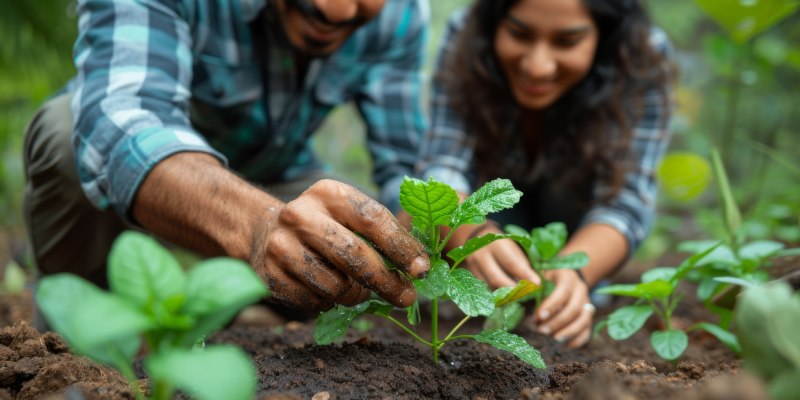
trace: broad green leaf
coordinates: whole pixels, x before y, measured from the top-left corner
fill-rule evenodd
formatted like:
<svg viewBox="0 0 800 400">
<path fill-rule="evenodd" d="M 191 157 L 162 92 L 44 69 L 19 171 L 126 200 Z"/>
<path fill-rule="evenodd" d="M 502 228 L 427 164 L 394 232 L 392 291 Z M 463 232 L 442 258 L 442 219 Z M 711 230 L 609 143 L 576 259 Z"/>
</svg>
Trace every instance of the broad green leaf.
<svg viewBox="0 0 800 400">
<path fill-rule="evenodd" d="M 712 178 L 710 163 L 705 159 L 694 153 L 686 152 L 673 152 L 666 155 L 658 168 L 658 172 L 659 180 L 664 191 L 667 196 L 675 200 L 683 202 L 688 202 L 696 198 L 705 191 Z"/>
<path fill-rule="evenodd" d="M 678 358 L 685 350 L 688 345 L 688 337 L 683 331 L 672 329 L 670 330 L 653 332 L 651 335 L 651 343 L 655 351 L 662 358 L 668 360 L 673 360 Z"/>
<path fill-rule="evenodd" d="M 644 296 L 639 288 L 639 284 L 615 284 L 596 289 L 596 293 L 601 294 L 608 294 L 613 295 L 630 297 L 634 297 L 638 298 Z"/>
<path fill-rule="evenodd" d="M 674 290 L 674 286 L 668 281 L 662 280 L 656 280 L 651 282 L 643 283 L 637 285 L 644 298 L 653 299 L 664 299 L 668 297 L 672 294 Z"/>
<path fill-rule="evenodd" d="M 496 179 L 485 184 L 480 188 L 469 196 L 459 205 L 453 215 L 451 226 L 456 227 L 466 223 L 475 223 L 476 220 L 482 220 L 486 215 L 510 208 L 519 201 L 522 193 L 514 188 L 510 180 L 506 179 Z"/>
<path fill-rule="evenodd" d="M 469 271 L 459 268 L 451 271 L 451 284 L 447 288 L 447 293 L 454 303 L 467 315 L 473 317 L 490 315 L 495 308 L 493 296 L 485 282 L 476 278 Z"/>
<path fill-rule="evenodd" d="M 130 363 L 140 347 L 140 335 L 154 326 L 153 321 L 133 306 L 121 299 L 101 290 L 87 281 L 74 275 L 64 273 L 48 276 L 41 279 L 36 292 L 36 301 L 48 323 L 57 332 L 72 346 L 77 353 L 83 354 L 105 364 L 114 365 L 118 362 L 117 356 L 121 356 Z"/>
<path fill-rule="evenodd" d="M 525 280 L 520 280 L 515 287 L 505 287 L 496 289 L 493 293 L 494 303 L 496 307 L 501 307 L 507 304 L 518 301 L 524 298 L 539 289 L 539 285 Z"/>
<path fill-rule="evenodd" d="M 186 300 L 183 311 L 193 315 L 207 315 L 222 309 L 232 307 L 243 307 L 269 295 L 268 289 L 250 266 L 242 261 L 230 258 L 214 258 L 199 263 L 188 272 L 186 282 Z"/>
<path fill-rule="evenodd" d="M 678 268 L 677 272 L 672 279 L 673 282 L 677 282 L 683 279 L 688 273 L 694 269 L 698 262 L 702 260 L 711 253 L 721 246 L 722 242 L 717 242 L 716 244 L 706 248 L 703 250 L 692 255 L 682 262 Z"/>
<path fill-rule="evenodd" d="M 623 340 L 628 338 L 641 329 L 647 320 L 653 313 L 653 309 L 648 305 L 635 305 L 620 308 L 611 313 L 608 318 L 608 333 L 610 337 L 616 340 Z"/>
<path fill-rule="evenodd" d="M 531 236 L 532 247 L 536 248 L 542 260 L 549 260 L 558 254 L 558 253 L 563 247 L 566 241 L 566 228 L 564 224 L 559 222 L 555 222 L 540 228 L 536 228 L 532 231 Z"/>
<path fill-rule="evenodd" d="M 415 301 L 412 305 L 406 308 L 406 313 L 408 322 L 412 325 L 417 325 L 420 323 L 421 319 L 420 313 L 419 302 Z"/>
<path fill-rule="evenodd" d="M 541 356 L 540 352 L 534 348 L 522 338 L 516 335 L 500 330 L 491 330 L 489 331 L 484 331 L 474 337 L 476 341 L 488 344 L 498 349 L 510 352 L 523 361 L 537 368 L 543 369 L 547 368 Z"/>
<path fill-rule="evenodd" d="M 317 318 L 315 322 L 315 326 L 314 337 L 317 344 L 322 345 L 326 345 L 331 343 L 345 335 L 349 326 L 352 322 L 354 318 L 360 314 L 355 308 L 339 305 L 329 310 L 321 313 Z"/>
<path fill-rule="evenodd" d="M 15 261 L 11 260 L 5 266 L 2 286 L 5 292 L 11 294 L 17 294 L 21 293 L 25 290 L 25 286 L 27 279 L 25 273 L 19 265 Z"/>
<path fill-rule="evenodd" d="M 756 260 L 762 260 L 770 258 L 778 254 L 786 246 L 782 243 L 765 240 L 755 241 L 744 245 L 739 251 L 739 257 Z"/>
<path fill-rule="evenodd" d="M 705 301 L 709 299 L 714 295 L 721 284 L 713 279 L 704 279 L 700 281 L 697 287 L 697 296 L 701 301 Z"/>
<path fill-rule="evenodd" d="M 517 225 L 511 224 L 509 224 L 504 227 L 504 231 L 509 234 L 524 237 L 528 237 L 529 239 L 530 234 L 528 231 L 521 227 Z M 529 244 L 522 247 L 526 248 L 530 245 Z"/>
<path fill-rule="evenodd" d="M 449 251 L 446 256 L 452 260 L 453 265 L 457 265 L 476 251 L 488 245 L 497 240 L 509 238 L 509 236 L 500 234 L 490 233 L 486 233 L 486 234 L 469 239 L 466 243 Z"/>
<path fill-rule="evenodd" d="M 413 279 L 412 281 L 418 293 L 428 299 L 432 299 L 437 298 L 446 293 L 446 289 L 450 286 L 451 282 L 450 269 L 446 261 L 439 259 L 433 262 L 427 276 L 422 279 Z"/>
<path fill-rule="evenodd" d="M 767 386 L 769 394 L 769 398 L 773 400 L 797 400 L 800 396 L 800 385 L 797 384 L 800 382 L 800 369 L 784 371 L 772 379 Z"/>
<path fill-rule="evenodd" d="M 735 201 L 721 157 L 716 149 L 712 149 L 711 155 L 714 173 L 717 183 L 718 195 L 721 199 L 723 212 L 723 220 L 727 229 L 728 237 L 733 238 L 738 231 L 741 223 L 741 217 L 739 209 Z"/>
<path fill-rule="evenodd" d="M 524 307 L 519 303 L 514 302 L 500 307 L 496 307 L 493 313 L 488 317 L 486 319 L 483 325 L 483 330 L 498 330 L 509 331 L 515 328 L 523 319 L 525 312 Z"/>
<path fill-rule="evenodd" d="M 769 379 L 793 368 L 791 361 L 771 342 L 772 334 L 769 322 L 779 304 L 797 300 L 792 298 L 792 293 L 788 284 L 779 283 L 746 289 L 737 302 L 735 313 L 735 322 L 743 356 L 747 367 L 756 372 L 764 378 Z M 776 318 L 791 318 L 791 316 L 777 315 Z M 797 332 L 792 332 L 796 337 Z"/>
<path fill-rule="evenodd" d="M 796 370 L 800 370 L 800 338 L 798 334 L 800 331 L 800 300 L 794 298 L 790 298 L 782 302 L 776 303 L 768 316 L 767 324 L 769 331 L 769 337 L 775 349 L 791 362 Z"/>
<path fill-rule="evenodd" d="M 353 308 L 357 313 L 358 315 L 365 314 L 370 314 L 383 316 L 387 316 L 394 310 L 394 306 L 382 300 L 369 300 L 357 305 Z"/>
<path fill-rule="evenodd" d="M 800 255 L 800 248 L 793 248 L 791 249 L 786 249 L 779 252 L 778 257 L 796 256 Z"/>
<path fill-rule="evenodd" d="M 551 260 L 547 264 L 546 269 L 579 269 L 584 267 L 589 263 L 589 258 L 587 254 L 583 252 L 577 252 L 562 256 L 556 256 Z"/>
<path fill-rule="evenodd" d="M 712 280 L 722 283 L 726 283 L 741 286 L 746 288 L 750 288 L 757 287 L 758 283 L 744 279 L 733 277 L 716 277 Z"/>
<path fill-rule="evenodd" d="M 709 0 L 694 0 L 702 9 L 728 32 L 734 40 L 740 43 L 746 42 L 753 37 L 791 15 L 800 8 L 800 1 L 794 0 L 747 0 L 731 1 Z"/>
<path fill-rule="evenodd" d="M 241 349 L 228 345 L 219 345 L 197 352 L 176 349 L 152 356 L 145 361 L 145 367 L 151 380 L 162 380 L 198 399 L 203 400 L 229 399 L 234 400 L 247 400 L 255 398 L 256 382 L 256 372 L 251 360 Z"/>
<path fill-rule="evenodd" d="M 677 269 L 673 267 L 657 267 L 649 270 L 643 273 L 640 280 L 644 283 L 660 280 L 668 281 L 672 279 L 675 275 L 677 273 Z"/>
<path fill-rule="evenodd" d="M 141 307 L 148 307 L 153 301 L 161 301 L 179 296 L 183 293 L 185 282 L 184 274 L 177 260 L 162 246 L 150 236 L 134 231 L 125 231 L 115 241 L 109 255 L 108 277 L 111 290 Z"/>
<path fill-rule="evenodd" d="M 449 225 L 451 215 L 458 205 L 458 194 L 449 186 L 431 179 L 426 182 L 413 178 L 405 177 L 400 189 L 400 203 L 403 208 L 413 219 L 414 225 L 425 231 L 438 225 Z"/>
<path fill-rule="evenodd" d="M 702 322 L 694 325 L 688 330 L 700 329 L 712 335 L 736 353 L 741 353 L 741 346 L 740 346 L 736 335 L 729 331 L 717 325 L 706 322 Z"/>
</svg>

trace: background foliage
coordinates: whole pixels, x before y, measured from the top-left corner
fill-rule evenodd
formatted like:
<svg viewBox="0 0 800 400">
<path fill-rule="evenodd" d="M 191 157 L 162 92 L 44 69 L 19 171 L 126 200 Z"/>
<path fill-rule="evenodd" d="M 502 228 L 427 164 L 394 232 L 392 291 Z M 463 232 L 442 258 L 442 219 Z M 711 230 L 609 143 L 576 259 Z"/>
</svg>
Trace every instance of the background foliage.
<svg viewBox="0 0 800 400">
<path fill-rule="evenodd" d="M 706 158 L 712 145 L 720 148 L 729 171 L 737 200 L 744 210 L 746 231 L 752 236 L 776 238 L 791 242 L 800 242 L 800 168 L 795 165 L 800 157 L 800 142 L 795 139 L 800 123 L 800 43 L 800 20 L 797 11 L 799 0 L 644 0 L 656 23 L 665 29 L 674 43 L 681 72 L 672 150 L 690 151 Z M 3 0 L 0 6 L 0 76 L 0 225 L 19 234 L 21 222 L 20 211 L 24 181 L 22 169 L 22 137 L 25 126 L 38 106 L 75 73 L 70 57 L 76 29 L 73 0 Z M 329 118 L 315 144 L 335 169 L 349 175 L 353 181 L 369 187 L 369 156 L 363 149 L 364 128 L 353 107 L 342 107 Z M 670 246 L 676 236 L 687 235 L 687 219 L 710 234 L 720 229 L 717 202 L 711 190 L 697 198 L 680 201 L 663 196 L 661 200 L 662 216 L 653 236 L 642 252 L 655 255 Z M 431 0 L 433 27 L 429 41 L 426 77 L 430 78 L 431 64 L 448 14 L 457 7 L 468 4 L 469 0 Z"/>
</svg>

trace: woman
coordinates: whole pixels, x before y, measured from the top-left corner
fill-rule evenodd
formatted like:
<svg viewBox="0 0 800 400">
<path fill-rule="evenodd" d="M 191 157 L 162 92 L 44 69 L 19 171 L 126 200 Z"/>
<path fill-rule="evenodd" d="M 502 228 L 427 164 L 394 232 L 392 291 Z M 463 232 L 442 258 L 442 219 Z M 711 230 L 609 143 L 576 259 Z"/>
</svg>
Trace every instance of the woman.
<svg viewBox="0 0 800 400">
<path fill-rule="evenodd" d="M 538 330 L 574 348 L 585 344 L 590 338 L 593 308 L 588 296 L 590 287 L 616 270 L 642 242 L 653 220 L 656 191 L 654 172 L 668 144 L 669 90 L 674 77 L 664 33 L 651 25 L 641 5 L 636 0 L 477 0 L 471 7 L 452 16 L 438 58 L 432 97 L 431 128 L 422 149 L 418 172 L 425 178 L 431 176 L 456 188 L 463 196 L 495 177 L 509 178 L 524 194 L 520 203 L 507 212 L 494 215 L 495 223 L 458 228 L 450 244 L 456 247 L 477 234 L 500 231 L 499 225 L 511 223 L 530 229 L 554 221 L 566 222 L 571 236 L 562 254 L 580 251 L 587 252 L 591 262 L 581 270 L 549 270 L 544 277 L 556 283 L 556 289 L 538 308 L 534 317 Z M 499 241 L 471 256 L 467 268 L 493 288 L 513 285 L 519 278 L 539 282 L 521 249 L 509 240 Z"/>
</svg>

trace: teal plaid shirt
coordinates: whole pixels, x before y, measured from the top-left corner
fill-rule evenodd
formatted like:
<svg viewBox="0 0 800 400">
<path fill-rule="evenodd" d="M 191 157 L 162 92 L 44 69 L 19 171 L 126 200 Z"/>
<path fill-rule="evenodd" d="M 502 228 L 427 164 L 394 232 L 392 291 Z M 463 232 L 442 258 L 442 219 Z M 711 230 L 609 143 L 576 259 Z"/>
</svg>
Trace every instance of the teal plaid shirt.
<svg viewBox="0 0 800 400">
<path fill-rule="evenodd" d="M 366 124 L 368 148 L 372 156 L 374 181 L 381 187 L 381 200 L 396 212 L 399 187 L 404 175 L 411 175 L 425 124 L 420 102 L 421 71 L 428 28 L 429 13 L 427 0 L 388 0 L 380 15 L 356 31 L 332 56 L 312 61 L 303 82 L 298 83 L 289 47 L 282 41 L 268 0 L 81 0 L 78 7 L 79 35 L 73 52 L 78 74 L 68 87 L 73 92 L 74 144 L 80 181 L 87 196 L 98 208 L 111 208 L 126 218 L 135 193 L 148 172 L 163 159 L 178 152 L 192 151 L 210 153 L 255 183 L 289 180 L 312 168 L 319 168 L 308 140 L 334 106 L 353 100 Z"/>
</svg>

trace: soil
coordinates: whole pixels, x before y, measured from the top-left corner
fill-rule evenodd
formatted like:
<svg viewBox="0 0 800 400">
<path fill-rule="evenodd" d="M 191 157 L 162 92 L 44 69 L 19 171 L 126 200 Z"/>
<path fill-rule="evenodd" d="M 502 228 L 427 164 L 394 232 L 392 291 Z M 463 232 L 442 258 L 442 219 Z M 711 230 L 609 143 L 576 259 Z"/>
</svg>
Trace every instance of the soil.
<svg viewBox="0 0 800 400">
<path fill-rule="evenodd" d="M 707 334 L 691 333 L 689 347 L 677 363 L 667 362 L 657 357 L 649 344 L 649 332 L 658 327 L 651 324 L 628 340 L 616 343 L 604 333 L 594 336 L 586 347 L 572 351 L 549 338 L 538 334 L 527 324 L 515 331 L 541 352 L 548 368 L 540 370 L 523 363 L 510 354 L 473 341 L 458 341 L 443 347 L 439 366 L 434 364 L 428 351 L 386 320 L 370 317 L 360 324 L 362 330 L 351 329 L 341 342 L 330 346 L 313 346 L 313 322 L 281 322 L 263 307 L 257 306 L 250 309 L 228 327 L 209 339 L 210 343 L 234 343 L 251 355 L 258 372 L 259 399 L 534 399 L 765 399 L 764 389 L 759 381 L 748 374 L 735 354 Z M 114 370 L 70 353 L 64 341 L 55 333 L 40 333 L 31 326 L 33 310 L 30 292 L 0 297 L 0 399 L 132 399 L 133 395 L 123 377 Z M 710 318 L 691 295 L 693 288 L 686 287 L 687 296 L 677 314 L 678 323 L 690 324 L 699 318 Z M 774 267 L 784 275 L 800 269 L 800 257 L 784 257 Z M 614 299 L 611 303 L 599 308 L 597 317 L 601 318 L 626 301 Z M 444 327 L 456 323 L 456 314 L 449 315 L 446 307 L 441 310 Z M 478 332 L 480 320 L 466 326 L 460 332 Z M 623 280 L 633 275 L 629 269 L 643 266 L 630 266 L 616 278 Z M 427 328 L 419 326 L 417 332 L 424 335 Z"/>
</svg>

